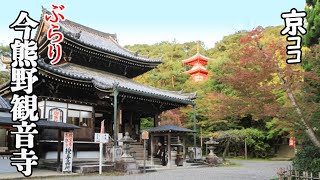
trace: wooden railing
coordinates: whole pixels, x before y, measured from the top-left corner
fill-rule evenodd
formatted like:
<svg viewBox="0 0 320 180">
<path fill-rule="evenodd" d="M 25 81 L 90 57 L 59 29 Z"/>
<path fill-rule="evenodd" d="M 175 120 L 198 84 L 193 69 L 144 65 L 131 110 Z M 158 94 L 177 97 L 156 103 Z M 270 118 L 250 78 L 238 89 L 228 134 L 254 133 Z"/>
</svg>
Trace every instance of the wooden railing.
<svg viewBox="0 0 320 180">
<path fill-rule="evenodd" d="M 320 172 L 314 173 L 306 171 L 298 171 L 293 168 L 290 166 L 286 168 L 279 168 L 277 171 L 278 179 L 281 180 L 320 180 Z"/>
</svg>

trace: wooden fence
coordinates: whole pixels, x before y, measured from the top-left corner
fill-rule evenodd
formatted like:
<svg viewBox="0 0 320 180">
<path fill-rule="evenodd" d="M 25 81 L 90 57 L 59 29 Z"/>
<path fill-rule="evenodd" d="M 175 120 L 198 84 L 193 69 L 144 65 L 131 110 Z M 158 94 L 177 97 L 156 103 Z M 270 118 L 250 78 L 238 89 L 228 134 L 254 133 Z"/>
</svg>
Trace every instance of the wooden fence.
<svg viewBox="0 0 320 180">
<path fill-rule="evenodd" d="M 279 168 L 277 171 L 278 179 L 281 180 L 320 180 L 320 172 L 316 173 L 309 172 L 305 171 L 299 171 L 295 170 L 290 166 L 286 168 Z"/>
</svg>

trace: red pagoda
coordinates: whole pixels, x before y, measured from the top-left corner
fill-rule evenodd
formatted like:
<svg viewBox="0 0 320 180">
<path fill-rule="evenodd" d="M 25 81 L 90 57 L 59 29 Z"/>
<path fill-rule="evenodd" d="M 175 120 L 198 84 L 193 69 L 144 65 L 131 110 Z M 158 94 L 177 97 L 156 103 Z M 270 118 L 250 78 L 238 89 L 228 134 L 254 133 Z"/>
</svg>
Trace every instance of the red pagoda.
<svg viewBox="0 0 320 180">
<path fill-rule="evenodd" d="M 208 58 L 204 56 L 199 53 L 199 47 L 198 50 L 197 54 L 187 59 L 181 61 L 183 62 L 181 63 L 192 66 L 193 67 L 189 70 L 184 73 L 186 73 L 190 74 L 191 77 L 194 82 L 196 82 L 203 81 L 208 79 L 208 72 L 206 68 L 204 67 L 208 62 L 209 58 Z"/>
</svg>

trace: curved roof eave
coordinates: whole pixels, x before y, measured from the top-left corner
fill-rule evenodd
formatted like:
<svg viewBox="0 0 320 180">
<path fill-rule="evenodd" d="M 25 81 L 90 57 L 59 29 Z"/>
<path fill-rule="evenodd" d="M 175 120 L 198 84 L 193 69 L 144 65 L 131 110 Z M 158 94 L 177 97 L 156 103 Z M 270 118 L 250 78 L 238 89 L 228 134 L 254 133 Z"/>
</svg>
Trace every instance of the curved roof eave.
<svg viewBox="0 0 320 180">
<path fill-rule="evenodd" d="M 133 81 L 127 78 L 104 72 L 105 76 L 106 74 L 107 81 L 104 82 L 103 76 L 97 79 L 94 75 L 96 73 L 98 77 L 100 72 L 95 72 L 91 71 L 83 72 L 83 74 L 73 74 L 72 71 L 79 71 L 80 66 L 76 65 L 78 69 L 72 69 L 72 67 L 68 69 L 63 69 L 58 67 L 67 67 L 68 64 L 64 65 L 56 66 L 58 65 L 53 66 L 46 64 L 42 58 L 38 62 L 40 69 L 48 73 L 48 72 L 57 76 L 67 78 L 71 78 L 74 80 L 79 81 L 79 80 L 85 83 L 91 83 L 96 89 L 109 92 L 114 88 L 118 89 L 121 92 L 137 95 L 168 101 L 188 105 L 193 105 L 195 101 L 193 101 L 196 97 L 196 93 L 182 93 L 171 91 L 163 90 L 147 86 Z M 85 76 L 85 74 L 91 74 L 91 77 Z M 119 86 L 119 82 L 121 83 Z"/>
<path fill-rule="evenodd" d="M 159 64 L 163 61 L 159 58 L 155 58 L 153 59 L 142 56 L 130 51 L 123 47 L 118 44 L 116 34 L 107 33 L 97 30 L 91 28 L 66 19 L 66 20 L 59 22 L 60 27 L 60 31 L 64 34 L 64 36 L 76 41 L 80 42 L 88 46 L 98 50 L 124 57 L 124 58 L 133 60 L 137 63 L 141 62 L 142 63 L 155 63 Z M 39 39 L 41 32 L 40 28 L 42 29 L 49 25 L 44 20 L 44 15 L 52 13 L 46 9 L 42 7 L 41 24 L 36 33 L 36 38 Z"/>
</svg>

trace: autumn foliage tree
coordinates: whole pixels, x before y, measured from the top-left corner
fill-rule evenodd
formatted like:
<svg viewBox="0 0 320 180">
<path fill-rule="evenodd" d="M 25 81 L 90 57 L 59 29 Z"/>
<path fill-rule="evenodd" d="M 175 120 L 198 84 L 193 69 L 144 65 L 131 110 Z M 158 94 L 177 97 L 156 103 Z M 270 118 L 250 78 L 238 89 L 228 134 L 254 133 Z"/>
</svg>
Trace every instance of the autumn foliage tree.
<svg viewBox="0 0 320 180">
<path fill-rule="evenodd" d="M 315 82 L 320 82 L 314 74 L 315 70 L 313 64 L 306 64 L 310 70 L 304 71 L 300 65 L 290 65 L 286 64 L 287 57 L 286 52 L 287 40 L 279 33 L 283 27 L 258 28 L 250 32 L 242 31 L 225 37 L 213 48 L 207 50 L 201 45 L 201 53 L 211 58 L 207 66 L 210 76 L 209 80 L 199 83 L 192 82 L 184 72 L 186 68 L 182 66 L 181 60 L 189 57 L 196 53 L 196 42 L 180 44 L 173 42 L 163 42 L 152 45 L 142 45 L 128 46 L 129 49 L 135 51 L 139 49 L 141 54 L 148 54 L 152 57 L 163 57 L 164 63 L 155 69 L 137 78 L 137 81 L 160 88 L 171 90 L 182 90 L 186 92 L 197 92 L 198 96 L 196 102 L 197 128 L 202 127 L 203 134 L 208 135 L 213 132 L 234 129 L 256 128 L 262 131 L 268 131 L 268 136 L 276 137 L 285 131 L 294 130 L 305 132 L 315 145 L 319 143 L 316 126 L 315 115 L 319 102 L 312 99 L 312 94 L 320 91 L 313 91 L 320 86 L 314 86 Z M 193 113 L 191 108 L 187 107 L 165 113 L 162 120 L 169 123 L 191 128 L 193 124 Z M 272 124 L 272 131 L 266 128 L 267 124 Z M 305 57 L 313 57 L 309 52 Z"/>
<path fill-rule="evenodd" d="M 185 122 L 185 118 L 184 118 L 179 110 L 180 109 L 175 109 L 167 111 L 166 111 L 161 114 L 161 125 L 170 124 L 178 126 L 183 126 Z"/>
<path fill-rule="evenodd" d="M 291 125 L 297 124 L 301 125 L 309 138 L 315 146 L 320 147 L 320 141 L 309 122 L 310 113 L 302 109 L 298 103 L 299 97 L 304 93 L 303 89 L 309 85 L 303 79 L 313 77 L 313 73 L 307 72 L 303 72 L 300 65 L 290 65 L 286 64 L 286 48 L 287 42 L 283 39 L 273 39 L 269 37 L 267 41 L 264 38 L 264 29 L 258 28 L 249 33 L 247 37 L 241 39 L 243 47 L 238 54 L 238 58 L 230 62 L 225 64 L 222 68 L 224 72 L 224 76 L 218 78 L 220 82 L 229 86 L 235 91 L 235 96 L 228 97 L 223 103 L 228 113 L 236 115 L 240 117 L 250 114 L 255 120 L 264 119 L 277 118 L 281 120 L 288 121 L 295 120 Z M 319 104 L 313 104 L 314 107 L 319 107 Z M 285 99 L 285 101 L 279 101 L 279 99 Z"/>
</svg>

